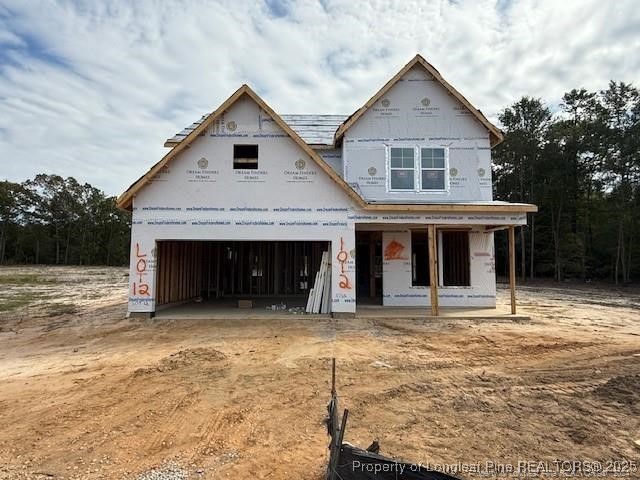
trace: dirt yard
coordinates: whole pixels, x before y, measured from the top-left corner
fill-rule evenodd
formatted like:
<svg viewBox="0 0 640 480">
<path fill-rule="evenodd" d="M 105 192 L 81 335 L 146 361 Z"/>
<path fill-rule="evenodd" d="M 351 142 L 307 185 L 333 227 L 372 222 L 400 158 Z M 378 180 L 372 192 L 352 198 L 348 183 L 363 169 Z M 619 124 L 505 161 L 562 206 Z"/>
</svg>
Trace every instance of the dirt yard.
<svg viewBox="0 0 640 480">
<path fill-rule="evenodd" d="M 1 268 L 0 279 L 0 478 L 80 478 L 84 479 L 209 478 L 321 479 L 326 465 L 328 439 L 322 422 L 330 392 L 330 357 L 337 357 L 340 406 L 351 410 L 345 439 L 364 448 L 377 438 L 382 453 L 433 466 L 516 465 L 520 462 L 578 461 L 599 461 L 611 471 L 600 478 L 640 478 L 632 463 L 640 460 L 640 404 L 640 289 L 613 290 L 595 286 L 542 284 L 519 289 L 520 313 L 531 315 L 531 321 L 493 321 L 322 320 L 293 316 L 284 320 L 182 321 L 125 319 L 126 278 L 124 269 L 96 268 Z M 507 290 L 500 290 L 499 303 L 508 302 Z M 479 477 L 472 472 L 459 474 L 462 479 Z M 535 478 L 529 469 L 518 478 Z M 495 472 L 491 477 L 512 478 Z"/>
</svg>

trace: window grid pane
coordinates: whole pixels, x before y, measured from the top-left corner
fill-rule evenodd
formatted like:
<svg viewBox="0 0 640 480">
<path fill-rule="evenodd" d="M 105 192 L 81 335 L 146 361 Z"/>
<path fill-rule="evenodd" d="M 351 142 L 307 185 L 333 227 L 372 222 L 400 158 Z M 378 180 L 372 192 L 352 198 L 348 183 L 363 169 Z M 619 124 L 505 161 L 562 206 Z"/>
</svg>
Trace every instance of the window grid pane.
<svg viewBox="0 0 640 480">
<path fill-rule="evenodd" d="M 443 148 L 421 148 L 421 190 L 445 190 L 445 153 Z"/>
<path fill-rule="evenodd" d="M 404 157 L 403 160 L 403 168 L 413 168 L 414 166 L 413 158 L 408 158 Z"/>
<path fill-rule="evenodd" d="M 445 174 L 444 170 L 435 169 L 431 170 L 422 170 L 422 190 L 444 190 L 445 186 Z"/>
<path fill-rule="evenodd" d="M 391 189 L 398 190 L 414 190 L 414 169 L 392 169 L 391 172 L 390 185 Z"/>
<path fill-rule="evenodd" d="M 390 188 L 393 190 L 415 190 L 415 160 L 414 162 L 415 153 L 413 148 L 391 148 L 390 155 Z"/>
</svg>

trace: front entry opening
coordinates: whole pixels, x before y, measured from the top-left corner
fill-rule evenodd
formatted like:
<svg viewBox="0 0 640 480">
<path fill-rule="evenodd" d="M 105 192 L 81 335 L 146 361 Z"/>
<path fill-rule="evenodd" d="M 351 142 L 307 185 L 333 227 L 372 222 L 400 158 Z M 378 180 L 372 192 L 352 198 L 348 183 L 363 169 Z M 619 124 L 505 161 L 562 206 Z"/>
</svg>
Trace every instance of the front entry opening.
<svg viewBox="0 0 640 480">
<path fill-rule="evenodd" d="M 356 231 L 356 292 L 358 304 L 382 304 L 382 236 L 380 231 Z"/>
<path fill-rule="evenodd" d="M 264 299 L 264 303 L 281 302 L 287 299 L 296 299 L 294 303 L 304 305 L 315 280 L 316 273 L 320 267 L 323 251 L 329 250 L 329 242 L 323 241 L 157 241 L 157 267 L 156 286 L 157 306 L 190 300 L 205 301 L 211 300 Z M 227 301 L 227 306 L 234 303 Z"/>
</svg>

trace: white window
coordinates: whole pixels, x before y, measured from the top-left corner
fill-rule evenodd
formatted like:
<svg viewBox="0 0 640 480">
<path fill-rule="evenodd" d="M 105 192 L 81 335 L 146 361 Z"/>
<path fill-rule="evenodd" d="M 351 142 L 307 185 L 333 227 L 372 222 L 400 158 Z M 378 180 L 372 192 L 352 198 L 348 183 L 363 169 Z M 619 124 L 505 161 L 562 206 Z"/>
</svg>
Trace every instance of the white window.
<svg viewBox="0 0 640 480">
<path fill-rule="evenodd" d="M 441 147 L 431 147 L 418 146 L 414 147 L 389 147 L 388 152 L 389 156 L 388 171 L 388 191 L 441 192 L 448 191 L 448 182 L 447 167 L 448 161 L 446 149 Z"/>
<path fill-rule="evenodd" d="M 446 173 L 445 158 L 445 153 L 444 148 L 421 148 L 421 172 L 420 179 L 421 190 L 427 191 L 432 190 L 445 190 Z"/>
<path fill-rule="evenodd" d="M 414 148 L 390 148 L 390 172 L 389 181 L 391 190 L 415 190 L 415 152 Z"/>
</svg>

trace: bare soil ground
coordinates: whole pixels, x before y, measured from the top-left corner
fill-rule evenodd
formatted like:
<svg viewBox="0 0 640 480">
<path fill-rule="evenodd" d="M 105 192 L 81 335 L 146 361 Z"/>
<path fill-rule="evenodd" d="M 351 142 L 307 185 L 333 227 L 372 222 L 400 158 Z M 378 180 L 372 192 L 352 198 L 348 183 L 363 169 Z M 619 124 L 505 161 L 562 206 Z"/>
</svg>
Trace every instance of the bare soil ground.
<svg viewBox="0 0 640 480">
<path fill-rule="evenodd" d="M 532 321 L 495 321 L 322 320 L 293 316 L 284 320 L 182 321 L 125 319 L 126 279 L 124 268 L 0 268 L 0 478 L 62 478 L 107 479 L 133 478 L 168 463 L 192 478 L 322 479 L 327 459 L 327 437 L 322 423 L 329 394 L 330 357 L 337 357 L 340 404 L 351 412 L 345 440 L 364 447 L 377 438 L 383 453 L 426 464 L 468 464 L 573 461 L 639 461 L 640 451 L 632 442 L 640 438 L 640 290 L 578 285 L 543 284 L 519 288 L 520 313 L 530 314 Z M 621 464 L 618 478 L 640 478 Z M 508 293 L 501 289 L 498 302 L 506 304 Z M 462 473 L 461 478 L 475 478 L 474 473 Z M 616 478 L 613 471 L 603 478 Z"/>
</svg>

